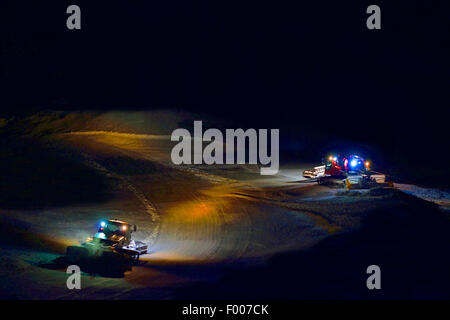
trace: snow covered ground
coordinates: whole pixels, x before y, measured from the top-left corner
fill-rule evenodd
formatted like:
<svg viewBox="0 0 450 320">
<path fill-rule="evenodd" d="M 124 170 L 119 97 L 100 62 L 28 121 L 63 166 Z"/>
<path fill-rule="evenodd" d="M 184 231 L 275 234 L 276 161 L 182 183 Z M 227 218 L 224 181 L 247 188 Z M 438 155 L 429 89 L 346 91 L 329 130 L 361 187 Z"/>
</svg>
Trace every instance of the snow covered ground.
<svg viewBox="0 0 450 320">
<path fill-rule="evenodd" d="M 300 173 L 311 164 L 300 164 L 283 167 L 276 176 L 261 176 L 256 166 L 175 166 L 169 161 L 172 143 L 167 135 L 152 135 L 94 131 L 56 135 L 54 143 L 70 149 L 73 154 L 79 155 L 80 162 L 108 178 L 112 186 L 114 197 L 106 202 L 30 210 L 1 210 L 1 217 L 8 224 L 21 227 L 19 232 L 11 232 L 12 241 L 3 248 L 3 267 L 0 271 L 0 297 L 48 299 L 61 298 L 105 299 L 114 298 L 170 298 L 178 288 L 201 282 L 213 282 L 222 276 L 222 268 L 263 265 L 276 253 L 312 248 L 323 239 L 333 234 L 358 228 L 367 213 L 390 205 L 381 197 L 363 197 L 337 196 L 336 190 L 303 181 Z M 64 253 L 66 246 L 83 240 L 94 232 L 96 222 L 104 218 L 117 218 L 138 225 L 136 240 L 149 242 L 151 253 L 142 257 L 143 263 L 118 279 L 84 276 L 85 289 L 78 294 L 66 290 L 64 270 L 51 270 L 40 265 Z M 448 192 L 397 183 L 397 189 L 448 208 L 450 200 Z"/>
<path fill-rule="evenodd" d="M 438 189 L 421 187 L 416 185 L 406 184 L 395 183 L 395 187 L 401 190 L 406 193 L 410 194 L 425 200 L 433 202 L 437 204 L 446 210 L 450 210 L 450 193 L 446 191 Z"/>
</svg>

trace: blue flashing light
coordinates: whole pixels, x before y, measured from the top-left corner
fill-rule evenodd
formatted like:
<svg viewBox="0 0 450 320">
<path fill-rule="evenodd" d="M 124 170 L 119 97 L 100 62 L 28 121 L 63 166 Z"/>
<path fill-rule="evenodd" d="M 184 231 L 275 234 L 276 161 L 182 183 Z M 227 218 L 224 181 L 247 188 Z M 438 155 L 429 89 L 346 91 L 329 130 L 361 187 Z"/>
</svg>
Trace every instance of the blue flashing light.
<svg viewBox="0 0 450 320">
<path fill-rule="evenodd" d="M 101 227 L 105 227 L 106 226 L 106 222 L 102 221 L 101 221 L 100 225 Z"/>
<path fill-rule="evenodd" d="M 354 158 L 350 163 L 351 166 L 354 167 L 357 165 L 357 162 Z"/>
</svg>

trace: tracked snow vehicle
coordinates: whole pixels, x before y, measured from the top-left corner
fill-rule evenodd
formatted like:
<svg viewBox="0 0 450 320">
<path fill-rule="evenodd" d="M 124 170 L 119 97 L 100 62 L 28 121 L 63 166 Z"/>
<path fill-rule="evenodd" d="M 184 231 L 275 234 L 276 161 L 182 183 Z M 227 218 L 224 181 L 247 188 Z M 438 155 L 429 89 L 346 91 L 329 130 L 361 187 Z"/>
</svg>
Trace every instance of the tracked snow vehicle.
<svg viewBox="0 0 450 320">
<path fill-rule="evenodd" d="M 136 230 L 136 226 L 123 221 L 116 220 L 109 220 L 101 221 L 98 231 L 94 236 L 87 239 L 86 242 L 79 246 L 68 246 L 66 253 L 66 257 L 69 262 L 81 262 L 94 258 L 106 260 L 112 260 L 125 263 L 138 261 L 140 256 L 147 253 L 149 247 L 145 243 L 131 239 L 132 232 Z"/>
<path fill-rule="evenodd" d="M 345 157 L 338 155 L 329 155 L 323 162 L 323 166 L 318 166 L 303 171 L 303 177 L 309 179 L 307 180 L 315 181 L 319 184 L 338 185 L 343 186 L 348 189 L 357 188 L 369 188 L 386 184 L 386 179 L 385 175 L 371 171 L 370 166 L 370 162 L 357 155 L 352 155 Z"/>
</svg>

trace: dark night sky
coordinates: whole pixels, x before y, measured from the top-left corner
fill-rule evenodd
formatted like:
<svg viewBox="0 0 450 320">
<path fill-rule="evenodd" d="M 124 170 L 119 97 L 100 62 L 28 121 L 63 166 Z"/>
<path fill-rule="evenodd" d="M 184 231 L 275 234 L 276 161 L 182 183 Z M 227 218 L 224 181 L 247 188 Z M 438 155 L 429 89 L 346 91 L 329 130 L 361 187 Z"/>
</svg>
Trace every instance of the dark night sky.
<svg viewBox="0 0 450 320">
<path fill-rule="evenodd" d="M 319 128 L 328 134 L 338 132 L 340 137 L 347 138 L 355 132 L 371 143 L 421 147 L 424 152 L 448 148 L 447 122 L 449 113 L 450 37 L 449 1 L 378 1 L 374 2 L 332 1 L 285 2 L 237 1 L 87 1 L 73 0 L 52 2 L 12 1 L 2 12 L 1 103 L 7 111 L 27 110 L 31 108 L 61 108 L 58 102 L 67 101 L 65 108 L 90 109 L 120 109 L 179 108 L 229 116 L 268 127 L 286 127 L 290 133 L 320 114 Z M 82 31 L 70 31 L 65 28 L 66 6 L 77 3 L 82 9 Z M 382 12 L 382 30 L 371 31 L 366 28 L 366 7 L 371 4 L 379 4 Z M 377 132 L 381 122 L 383 130 Z"/>
</svg>

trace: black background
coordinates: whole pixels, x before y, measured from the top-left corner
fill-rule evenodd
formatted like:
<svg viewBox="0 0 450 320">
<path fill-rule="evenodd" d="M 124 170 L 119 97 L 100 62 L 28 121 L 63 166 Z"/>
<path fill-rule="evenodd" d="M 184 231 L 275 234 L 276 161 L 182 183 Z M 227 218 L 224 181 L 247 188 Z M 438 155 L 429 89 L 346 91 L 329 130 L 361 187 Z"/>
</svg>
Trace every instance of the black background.
<svg viewBox="0 0 450 320">
<path fill-rule="evenodd" d="M 5 113 L 18 113 L 46 109 L 116 109 L 145 110 L 157 108 L 174 108 L 197 111 L 234 119 L 249 126 L 280 128 L 283 147 L 293 150 L 301 148 L 306 134 L 320 141 L 342 142 L 352 141 L 374 146 L 403 161 L 422 163 L 427 156 L 447 157 L 448 149 L 450 26 L 449 1 L 376 1 L 381 8 L 382 30 L 367 30 L 366 25 L 366 9 L 372 2 L 329 1 L 287 2 L 245 1 L 72 1 L 14 1 L 3 3 L 1 13 L 1 104 Z M 82 30 L 67 30 L 66 25 L 66 7 L 75 3 L 81 7 Z"/>
<path fill-rule="evenodd" d="M 337 300 L 333 301 L 275 301 L 259 300 L 247 301 L 239 300 L 223 302 L 198 300 L 194 301 L 123 301 L 119 300 L 113 301 L 100 300 L 90 301 L 0 301 L 6 307 L 13 307 L 16 313 L 27 315 L 28 310 L 33 310 L 38 314 L 45 314 L 48 319 L 59 319 L 69 313 L 75 317 L 83 317 L 88 313 L 96 313 L 100 307 L 105 317 L 129 317 L 130 309 L 135 316 L 148 316 L 148 311 L 154 316 L 176 319 L 208 319 L 207 315 L 202 316 L 198 315 L 182 316 L 183 307 L 196 306 L 210 306 L 225 309 L 227 304 L 258 304 L 269 305 L 270 315 L 236 315 L 216 314 L 213 319 L 284 319 L 297 318 L 307 314 L 316 314 L 322 317 L 327 316 L 345 315 L 349 319 L 383 318 L 388 314 L 401 317 L 407 315 L 418 315 L 437 316 L 443 313 L 448 307 L 448 301 L 354 301 Z"/>
<path fill-rule="evenodd" d="M 309 148 L 311 158 L 318 159 L 323 154 L 311 146 L 321 143 L 322 151 L 334 147 L 363 145 L 397 168 L 406 177 L 408 173 L 417 172 L 425 177 L 430 171 L 448 185 L 449 119 L 450 10 L 449 1 L 379 1 L 375 2 L 325 1 L 296 2 L 234 1 L 139 1 L 135 0 L 105 1 L 19 1 L 2 1 L 0 12 L 0 92 L 1 116 L 24 115 L 47 109 L 86 110 L 123 110 L 182 109 L 232 119 L 237 125 L 280 129 L 284 160 L 289 152 L 294 159 L 296 150 L 306 157 Z M 395 270 L 393 278 L 415 280 L 415 270 L 426 270 L 419 275 L 419 283 L 430 275 L 436 264 L 434 251 L 413 251 L 417 248 L 432 248 L 445 253 L 446 241 L 436 241 L 442 234 L 431 219 L 414 230 L 425 230 L 427 246 L 404 237 L 397 243 L 412 245 L 410 252 L 421 262 L 415 268 Z M 142 302 L 136 305 L 106 306 L 97 310 L 131 311 L 161 308 L 162 312 L 178 315 L 183 302 L 176 305 Z M 78 31 L 66 29 L 66 7 L 71 4 L 80 5 L 82 13 L 82 29 Z M 366 29 L 366 6 L 375 3 L 382 8 L 382 30 Z M 382 240 L 399 238 L 397 231 L 409 228 L 400 215 L 395 224 L 392 219 L 383 222 Z M 337 303 L 328 308 L 325 304 L 312 306 L 316 312 L 330 311 L 348 315 L 355 314 L 353 305 Z M 306 307 L 296 302 L 288 308 L 273 302 L 274 314 L 285 311 L 295 314 Z M 291 271 L 301 274 L 290 256 L 280 267 L 291 266 Z M 73 304 L 62 304 L 64 311 L 85 310 Z M 364 313 L 376 311 L 374 305 L 363 305 Z M 46 158 L 35 157 L 34 162 L 47 164 Z M 418 307 L 415 303 L 401 306 L 406 310 Z M 378 229 L 367 238 L 379 239 Z M 403 256 L 396 253 L 393 260 L 396 264 Z M 336 266 L 347 267 L 346 262 L 342 260 Z M 93 188 L 101 190 L 102 186 L 92 184 Z M 326 260 L 320 266 L 329 267 Z M 339 270 L 325 278 L 332 278 Z"/>
</svg>

